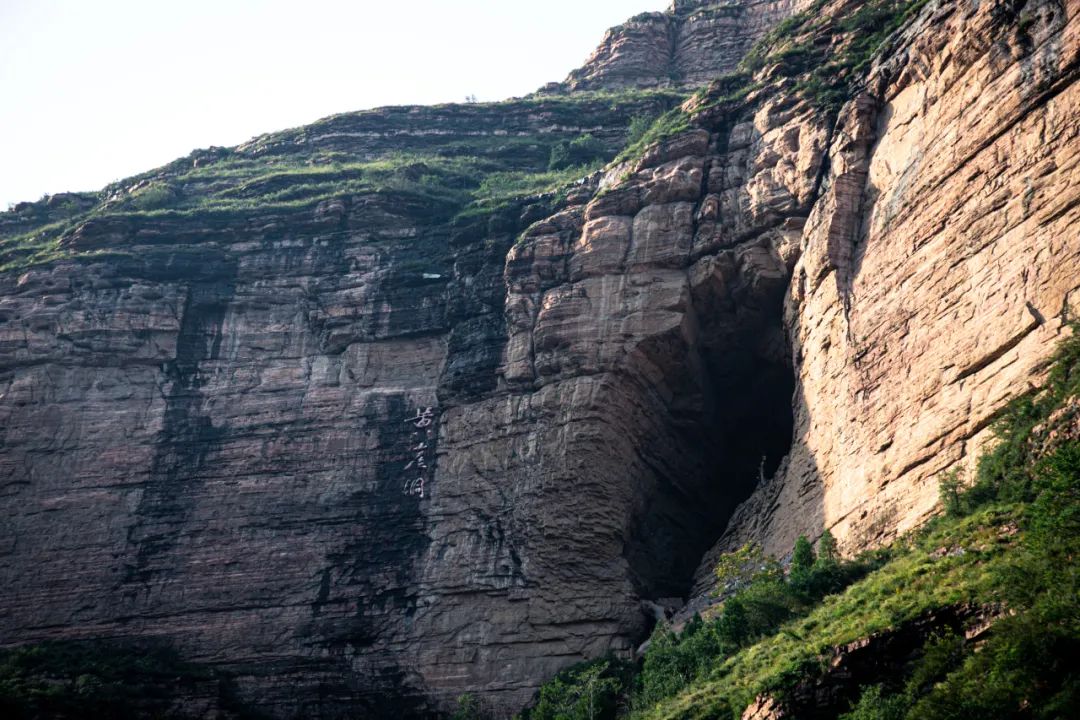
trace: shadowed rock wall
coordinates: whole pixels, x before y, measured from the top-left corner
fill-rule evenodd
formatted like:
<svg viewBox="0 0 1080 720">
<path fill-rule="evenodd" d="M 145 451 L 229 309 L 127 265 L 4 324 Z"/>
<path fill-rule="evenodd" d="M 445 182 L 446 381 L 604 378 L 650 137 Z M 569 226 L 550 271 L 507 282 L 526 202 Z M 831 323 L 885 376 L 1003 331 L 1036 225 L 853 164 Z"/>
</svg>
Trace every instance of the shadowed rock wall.
<svg viewBox="0 0 1080 720">
<path fill-rule="evenodd" d="M 936 500 L 934 473 L 971 455 L 994 411 L 1037 379 L 1077 286 L 1077 3 L 1027 2 L 1023 24 L 1011 4 L 933 3 L 874 67 L 863 90 L 837 114 L 823 110 L 782 78 L 736 110 L 705 109 L 687 131 L 556 196 L 520 198 L 482 214 L 392 188 L 245 212 L 103 216 L 61 240 L 81 253 L 0 274 L 0 460 L 5 516 L 0 532 L 0 628 L 4 645 L 54 638 L 151 636 L 169 641 L 187 658 L 221 667 L 234 678 L 237 694 L 275 717 L 424 716 L 471 690 L 497 716 L 519 709 L 560 667 L 610 651 L 629 654 L 653 624 L 655 602 L 688 593 L 702 554 L 754 538 L 782 555 L 797 535 L 832 527 L 852 550 L 879 541 L 924 519 Z M 475 136 L 522 139 L 487 156 L 542 167 L 551 144 L 524 142 L 534 135 L 564 140 L 587 132 L 616 147 L 635 108 L 613 112 L 604 98 L 580 107 L 458 106 L 342 116 L 239 148 L 253 159 L 327 151 L 365 156 L 417 146 L 449 154 Z M 728 16 L 680 2 L 663 21 L 685 33 Z M 726 50 L 711 49 L 716 64 L 681 59 L 687 78 L 727 69 Z M 712 554 L 695 575 L 698 591 L 707 588 Z"/>
</svg>

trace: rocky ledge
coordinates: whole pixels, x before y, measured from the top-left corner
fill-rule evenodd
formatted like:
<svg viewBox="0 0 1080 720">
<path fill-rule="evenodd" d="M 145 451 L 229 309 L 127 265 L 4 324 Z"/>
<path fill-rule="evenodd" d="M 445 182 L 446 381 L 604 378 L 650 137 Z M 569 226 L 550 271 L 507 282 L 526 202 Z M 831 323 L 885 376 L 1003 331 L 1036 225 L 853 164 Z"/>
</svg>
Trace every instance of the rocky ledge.
<svg viewBox="0 0 1080 720">
<path fill-rule="evenodd" d="M 663 608 L 708 595 L 711 554 L 752 539 L 781 554 L 797 535 L 831 528 L 848 551 L 870 546 L 920 522 L 935 509 L 937 474 L 972 457 L 996 411 L 1035 384 L 1076 297 L 1080 246 L 1078 5 L 1047 0 L 919 3 L 833 0 L 787 22 L 738 67 L 674 110 L 677 94 L 610 88 L 664 84 L 633 74 L 631 30 L 613 32 L 576 86 L 606 86 L 488 105 L 393 109 L 341 116 L 231 149 L 210 149 L 95 194 L 18 207 L 0 218 L 0 469 L 6 521 L 0 529 L 0 625 L 5 646 L 55 639 L 156 638 L 185 660 L 223 673 L 238 700 L 274 717 L 421 716 L 444 712 L 469 691 L 496 717 L 516 712 L 560 667 L 608 652 L 631 655 Z M 663 27 L 682 80 L 726 71 L 743 52 L 693 39 L 691 29 L 740 17 L 766 26 L 785 11 L 679 2 L 668 14 L 632 21 L 627 27 Z M 656 118 L 651 130 L 620 153 L 636 117 Z M 703 50 L 695 60 L 679 54 L 680 38 Z"/>
</svg>

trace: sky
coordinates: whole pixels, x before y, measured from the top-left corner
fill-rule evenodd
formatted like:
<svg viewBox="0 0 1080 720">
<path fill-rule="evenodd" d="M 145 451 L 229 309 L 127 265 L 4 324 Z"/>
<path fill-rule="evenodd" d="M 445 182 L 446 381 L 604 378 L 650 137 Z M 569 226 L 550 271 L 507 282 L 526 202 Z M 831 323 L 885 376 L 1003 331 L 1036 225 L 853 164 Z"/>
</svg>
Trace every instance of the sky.
<svg viewBox="0 0 1080 720">
<path fill-rule="evenodd" d="M 305 124 L 331 114 L 393 104 L 425 104 L 463 101 L 468 94 L 485 101 L 527 94 L 579 67 L 599 42 L 605 30 L 639 12 L 666 8 L 671 0 L 326 0 L 0 0 L 0 211 L 14 203 L 64 191 L 95 190 L 111 182 L 163 164 L 202 146 L 238 144 L 256 135 Z"/>
</svg>

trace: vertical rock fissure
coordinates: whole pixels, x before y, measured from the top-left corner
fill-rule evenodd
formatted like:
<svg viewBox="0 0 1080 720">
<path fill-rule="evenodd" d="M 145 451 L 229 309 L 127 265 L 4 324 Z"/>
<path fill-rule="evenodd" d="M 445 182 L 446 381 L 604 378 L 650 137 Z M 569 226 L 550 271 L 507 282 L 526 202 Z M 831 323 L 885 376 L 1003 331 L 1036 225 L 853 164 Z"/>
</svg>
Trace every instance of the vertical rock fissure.
<svg viewBox="0 0 1080 720">
<path fill-rule="evenodd" d="M 689 597 L 695 571 L 704 555 L 722 535 L 736 507 L 750 496 L 760 482 L 774 473 L 791 446 L 793 426 L 792 398 L 796 384 L 783 318 L 783 304 L 789 276 L 786 272 L 760 273 L 758 253 L 768 255 L 768 249 L 753 241 L 716 257 L 718 281 L 697 287 L 687 310 L 696 329 L 696 340 L 685 348 L 678 367 L 669 369 L 667 374 L 685 378 L 668 404 L 671 424 L 678 441 L 668 452 L 692 452 L 693 461 L 671 462 L 671 467 L 692 468 L 687 476 L 664 478 L 631 529 L 627 555 L 641 596 L 664 606 L 672 605 L 664 600 Z M 654 338 L 647 345 L 670 346 L 674 337 Z M 649 353 L 654 362 L 665 355 L 657 351 Z"/>
<path fill-rule="evenodd" d="M 165 371 L 167 387 L 163 422 L 148 479 L 135 514 L 135 522 L 128 532 L 128 543 L 134 547 L 134 563 L 127 567 L 125 582 L 145 582 L 152 578 L 158 558 L 169 552 L 178 542 L 178 533 L 187 521 L 190 511 L 189 502 L 193 495 L 191 483 L 197 480 L 206 458 L 223 433 L 204 412 L 203 378 L 200 373 L 200 363 L 218 357 L 225 314 L 235 288 L 236 263 L 227 259 L 221 263 L 207 265 L 217 277 L 194 279 L 190 284 L 181 317 L 174 359 L 166 364 Z"/>
<path fill-rule="evenodd" d="M 750 263 L 743 259 L 729 300 L 733 315 L 713 314 L 702 323 L 701 351 L 712 390 L 709 413 L 705 416 L 715 440 L 707 446 L 707 479 L 716 494 L 716 523 L 713 527 L 710 545 L 720 537 L 736 507 L 749 497 L 759 484 L 774 473 L 791 446 L 794 420 L 792 406 L 795 378 L 784 321 L 784 298 L 789 278 L 786 273 L 768 278 L 754 277 Z M 696 563 L 704 553 L 704 548 L 695 557 Z"/>
</svg>

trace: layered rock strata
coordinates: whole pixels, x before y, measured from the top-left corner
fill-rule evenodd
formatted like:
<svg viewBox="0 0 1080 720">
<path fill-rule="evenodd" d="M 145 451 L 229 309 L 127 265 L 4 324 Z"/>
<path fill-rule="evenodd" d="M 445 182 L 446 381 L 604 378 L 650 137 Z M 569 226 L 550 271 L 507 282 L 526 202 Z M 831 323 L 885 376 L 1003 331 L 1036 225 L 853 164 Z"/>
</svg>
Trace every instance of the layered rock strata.
<svg viewBox="0 0 1080 720">
<path fill-rule="evenodd" d="M 608 31 L 599 46 L 582 67 L 573 71 L 561 85 L 553 85 L 548 89 L 581 90 L 605 88 L 695 86 L 707 83 L 717 76 L 733 71 L 749 49 L 780 21 L 808 7 L 810 0 L 764 0 L 715 2 L 708 0 L 676 0 L 666 12 L 643 13 Z"/>
<path fill-rule="evenodd" d="M 1035 384 L 1079 284 L 1077 3 L 929 4 L 884 51 L 853 98 L 834 111 L 767 66 L 744 97 L 719 84 L 692 103 L 690 129 L 652 146 L 644 155 L 551 196 L 518 198 L 477 212 L 462 207 L 450 185 L 472 182 L 437 165 L 467 152 L 499 177 L 513 169 L 542 169 L 552 144 L 589 132 L 613 153 L 631 117 L 665 109 L 650 99 L 612 111 L 606 100 L 416 109 L 340 117 L 228 151 L 202 153 L 137 180 L 183 197 L 220 192 L 223 211 L 102 212 L 65 234 L 56 253 L 0 274 L 0 463 L 6 519 L 0 531 L 0 623 L 4 645 L 54 638 L 156 637 L 232 676 L 238 696 L 276 717 L 421 716 L 447 710 L 461 692 L 475 692 L 492 715 L 505 716 L 529 702 L 539 684 L 570 663 L 612 651 L 627 654 L 643 639 L 663 598 L 707 591 L 711 554 L 753 538 L 782 555 L 797 535 L 832 528 L 848 550 L 874 544 L 918 523 L 934 508 L 936 473 L 969 459 L 1001 405 Z M 322 177 L 318 168 L 290 169 L 238 183 L 229 173 L 293 154 L 328 163 L 421 147 L 433 157 L 409 162 L 391 182 L 315 200 L 229 206 L 257 193 L 299 193 Z M 707 7 L 679 2 L 671 14 L 684 27 Z M 650 84 L 609 69 L 609 86 Z M 703 77 L 731 64 L 680 64 Z M 860 4 L 838 1 L 823 9 L 839 17 Z M 0 223 L 23 229 L 35 208 Z M 358 182 L 351 167 L 334 171 L 334 182 Z"/>
<path fill-rule="evenodd" d="M 880 544 L 922 523 L 937 508 L 939 475 L 954 468 L 973 476 L 975 457 L 992 435 L 989 425 L 1008 400 L 1034 390 L 1056 341 L 1076 317 L 1080 272 L 1080 90 L 1076 82 L 1080 60 L 1079 3 L 1027 3 L 1022 6 L 945 4 L 931 8 L 897 40 L 898 48 L 874 69 L 864 91 L 840 112 L 820 194 L 800 239 L 801 253 L 784 307 L 798 373 L 793 447 L 779 474 L 741 508 L 721 548 L 758 538 L 772 553 L 787 553 L 797 535 L 830 528 L 849 552 Z M 704 584 L 709 572 L 707 559 L 698 575 Z"/>
</svg>

